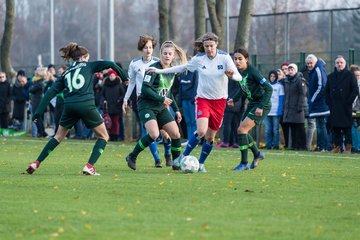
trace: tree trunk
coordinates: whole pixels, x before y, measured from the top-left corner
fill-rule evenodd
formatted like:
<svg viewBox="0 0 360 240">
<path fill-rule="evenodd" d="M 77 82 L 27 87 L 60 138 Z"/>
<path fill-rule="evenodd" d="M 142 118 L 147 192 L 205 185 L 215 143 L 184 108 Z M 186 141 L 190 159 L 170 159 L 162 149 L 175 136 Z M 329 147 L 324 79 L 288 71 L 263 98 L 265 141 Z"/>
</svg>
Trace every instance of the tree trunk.
<svg viewBox="0 0 360 240">
<path fill-rule="evenodd" d="M 194 7 L 195 33 L 195 40 L 202 36 L 204 34 L 206 30 L 205 13 L 205 0 L 194 0 Z"/>
<path fill-rule="evenodd" d="M 4 32 L 3 37 L 1 41 L 0 52 L 1 50 L 1 69 L 6 73 L 7 77 L 13 81 L 15 77 L 16 73 L 13 68 L 11 64 L 10 52 L 12 43 L 12 39 L 14 28 L 14 0 L 6 0 L 6 13 L 4 27 Z"/>
<path fill-rule="evenodd" d="M 250 28 L 251 24 L 251 14 L 253 10 L 254 2 L 254 0 L 242 0 L 239 14 L 238 25 L 234 49 L 241 47 L 245 47 L 247 50 L 249 46 L 249 44 Z"/>
<path fill-rule="evenodd" d="M 210 21 L 212 30 L 212 32 L 219 36 L 219 41 L 218 48 L 223 49 L 224 49 L 224 9 L 225 3 L 224 5 L 224 0 L 206 0 L 207 4 Z"/>
<path fill-rule="evenodd" d="M 159 34 L 159 45 L 160 45 L 165 41 L 169 39 L 169 33 L 168 14 L 168 10 L 166 2 L 168 2 L 165 0 L 158 0 L 159 18 L 159 27 L 160 25 Z"/>
<path fill-rule="evenodd" d="M 179 38 L 178 36 L 179 31 L 177 31 L 176 26 L 176 20 L 175 9 L 177 9 L 177 2 L 179 1 L 174 0 L 170 0 L 169 5 L 168 11 L 169 10 L 168 14 L 169 22 L 168 20 L 169 28 L 169 35 L 170 39 L 171 39 L 176 43 L 177 43 Z"/>
</svg>

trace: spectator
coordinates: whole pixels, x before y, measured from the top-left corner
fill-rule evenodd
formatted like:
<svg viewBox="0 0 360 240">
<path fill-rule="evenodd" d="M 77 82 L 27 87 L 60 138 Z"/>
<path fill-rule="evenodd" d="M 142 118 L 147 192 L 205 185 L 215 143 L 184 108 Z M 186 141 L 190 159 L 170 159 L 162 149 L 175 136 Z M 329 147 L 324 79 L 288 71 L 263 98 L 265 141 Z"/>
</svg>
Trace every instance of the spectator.
<svg viewBox="0 0 360 240">
<path fill-rule="evenodd" d="M 26 104 L 29 100 L 29 83 L 24 70 L 19 70 L 13 87 L 12 90 L 12 97 L 14 105 L 13 109 L 12 120 L 12 124 L 14 128 L 15 129 L 20 130 L 24 130 L 25 128 L 24 124 L 25 118 L 25 112 Z"/>
<path fill-rule="evenodd" d="M 4 129 L 8 128 L 9 120 L 9 116 L 11 105 L 10 107 L 11 99 L 11 86 L 7 79 L 5 72 L 0 72 L 0 127 Z"/>
<path fill-rule="evenodd" d="M 285 149 L 288 148 L 289 142 L 289 125 L 283 121 L 283 116 L 284 115 L 280 116 L 280 123 L 283 134 L 284 140 L 284 147 Z M 283 70 L 282 69 L 284 69 L 288 74 L 288 67 L 289 63 L 285 62 L 287 63 L 283 63 L 281 67 L 283 68 L 277 70 L 278 76 L 278 82 L 284 86 L 286 78 L 286 76 Z"/>
<path fill-rule="evenodd" d="M 42 99 L 44 91 L 45 86 L 44 82 L 47 74 L 47 68 L 42 67 L 38 67 L 35 71 L 35 75 L 32 80 L 32 85 L 29 89 L 32 108 L 32 116 L 36 111 Z M 44 124 L 44 116 L 45 115 L 41 114 L 36 122 L 37 132 L 37 137 L 46 137 L 47 135 L 45 131 Z"/>
<path fill-rule="evenodd" d="M 315 55 L 309 54 L 306 58 L 305 62 L 309 73 L 309 77 L 308 81 L 309 87 L 308 100 L 309 114 L 309 118 L 316 118 L 317 146 L 317 151 L 325 151 L 329 149 L 328 135 L 326 126 L 327 118 L 330 113 L 328 105 L 326 104 L 324 91 L 327 80 L 327 76 L 325 67 L 325 63 L 322 59 L 318 59 Z"/>
<path fill-rule="evenodd" d="M 305 129 L 304 125 L 305 121 L 305 110 L 306 102 L 307 86 L 306 81 L 303 77 L 302 73 L 298 72 L 297 64 L 291 63 L 293 64 L 289 64 L 289 73 L 288 77 L 285 81 L 285 85 L 284 88 L 285 92 L 284 109 L 284 116 L 283 121 L 289 124 L 291 135 L 291 150 L 306 150 L 305 142 L 306 143 Z"/>
<path fill-rule="evenodd" d="M 195 104 L 195 100 L 198 82 L 198 72 L 196 71 L 193 72 L 187 71 L 184 72 L 179 75 L 180 80 L 179 93 L 179 98 L 182 108 L 183 115 L 186 123 L 187 134 L 187 138 L 189 138 L 193 135 L 196 130 Z"/>
<path fill-rule="evenodd" d="M 345 145 L 345 153 L 350 154 L 352 146 L 352 135 L 351 131 L 352 125 L 352 105 L 355 99 L 359 94 L 359 89 L 357 81 L 353 73 L 347 69 L 345 58 L 341 55 L 336 57 L 335 62 L 335 68 L 333 72 L 329 74 L 325 90 L 326 101 L 330 108 L 329 122 L 332 130 L 333 140 L 332 138 L 333 146 L 332 153 L 340 153 L 343 151 L 342 146 Z"/>
<path fill-rule="evenodd" d="M 353 106 L 353 117 L 352 136 L 352 151 L 356 153 L 360 153 L 360 92 L 359 94 L 354 101 Z M 351 65 L 351 70 L 354 74 L 356 79 L 357 79 L 357 83 L 360 91 L 360 67 L 356 65 L 352 66 Z"/>
<path fill-rule="evenodd" d="M 102 101 L 101 99 L 102 104 L 107 110 L 111 118 L 112 122 L 111 130 L 109 134 L 110 138 L 110 141 L 118 141 L 119 125 L 119 121 L 120 115 L 122 118 L 122 111 L 121 107 L 123 98 L 125 93 L 121 79 L 115 71 L 111 69 L 108 72 L 108 76 L 104 80 L 104 84 L 102 90 Z"/>
<path fill-rule="evenodd" d="M 279 131 L 280 119 L 283 114 L 284 87 L 278 80 L 278 76 L 277 71 L 274 70 L 269 72 L 269 80 L 273 90 L 271 98 L 271 109 L 268 115 L 265 120 L 266 143 L 265 149 L 272 149 L 279 150 Z"/>
</svg>

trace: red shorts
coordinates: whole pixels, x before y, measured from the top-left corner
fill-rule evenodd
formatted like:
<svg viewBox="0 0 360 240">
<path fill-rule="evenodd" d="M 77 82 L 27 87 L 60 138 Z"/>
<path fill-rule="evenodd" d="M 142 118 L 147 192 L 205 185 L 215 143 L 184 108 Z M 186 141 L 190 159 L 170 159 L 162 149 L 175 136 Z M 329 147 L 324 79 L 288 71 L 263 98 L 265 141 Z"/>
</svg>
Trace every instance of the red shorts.
<svg viewBox="0 0 360 240">
<path fill-rule="evenodd" d="M 200 97 L 196 98 L 196 119 L 201 118 L 208 118 L 209 120 L 208 127 L 213 130 L 216 131 L 220 128 L 222 123 L 225 109 L 226 105 L 226 99 L 209 99 L 199 98 Z"/>
</svg>

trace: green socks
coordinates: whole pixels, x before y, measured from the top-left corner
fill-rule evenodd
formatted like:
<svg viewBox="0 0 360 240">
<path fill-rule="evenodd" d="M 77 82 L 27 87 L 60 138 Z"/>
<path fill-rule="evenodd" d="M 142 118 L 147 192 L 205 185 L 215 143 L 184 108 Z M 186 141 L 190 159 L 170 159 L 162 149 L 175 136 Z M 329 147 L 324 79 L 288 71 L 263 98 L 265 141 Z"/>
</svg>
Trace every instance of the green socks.
<svg viewBox="0 0 360 240">
<path fill-rule="evenodd" d="M 88 161 L 89 164 L 94 165 L 103 152 L 107 143 L 108 142 L 103 139 L 99 138 L 96 142 L 94 146 L 90 157 Z"/>
<path fill-rule="evenodd" d="M 139 153 L 145 149 L 147 147 L 153 142 L 154 142 L 154 138 L 153 140 L 148 134 L 144 136 L 137 142 L 137 143 L 135 147 L 131 153 L 130 155 L 134 157 L 137 157 Z"/>
<path fill-rule="evenodd" d="M 248 134 L 239 134 L 239 148 L 241 152 L 241 163 L 243 164 L 247 164 L 248 162 L 247 158 L 248 152 L 249 143 L 248 140 Z"/>
<path fill-rule="evenodd" d="M 45 146 L 40 154 L 37 159 L 40 163 L 45 160 L 48 155 L 59 145 L 59 143 L 55 138 L 51 138 Z"/>
<path fill-rule="evenodd" d="M 171 150 L 172 158 L 173 160 L 177 158 L 177 156 L 178 158 L 181 152 L 181 140 L 179 139 L 172 139 L 171 142 Z"/>
</svg>

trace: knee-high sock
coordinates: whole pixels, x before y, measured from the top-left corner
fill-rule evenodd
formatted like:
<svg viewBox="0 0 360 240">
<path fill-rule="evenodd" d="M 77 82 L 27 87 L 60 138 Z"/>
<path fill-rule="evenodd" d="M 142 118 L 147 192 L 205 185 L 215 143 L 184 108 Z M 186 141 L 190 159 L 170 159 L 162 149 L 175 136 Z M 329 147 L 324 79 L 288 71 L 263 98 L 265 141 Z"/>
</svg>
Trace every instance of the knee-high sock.
<svg viewBox="0 0 360 240">
<path fill-rule="evenodd" d="M 256 142 L 255 142 L 250 134 L 247 134 L 249 148 L 250 148 L 255 158 L 256 157 L 259 155 L 259 150 L 256 145 Z"/>
<path fill-rule="evenodd" d="M 248 139 L 247 134 L 239 134 L 239 142 L 240 146 L 239 148 L 241 152 L 241 162 L 239 163 L 246 164 L 248 163 L 247 157 L 248 153 Z"/>
<path fill-rule="evenodd" d="M 160 160 L 160 158 L 158 148 L 156 141 L 153 141 L 149 146 L 149 148 L 151 152 L 152 156 L 153 154 L 154 161 L 156 161 Z"/>
<path fill-rule="evenodd" d="M 179 139 L 172 139 L 170 145 L 171 143 L 171 151 L 172 159 L 176 159 L 180 155 L 181 151 L 181 140 Z"/>
<path fill-rule="evenodd" d="M 38 155 L 37 161 L 41 162 L 45 160 L 48 155 L 59 145 L 59 143 L 55 138 L 51 138 L 45 146 L 39 156 Z"/>
<path fill-rule="evenodd" d="M 188 142 L 188 143 L 184 152 L 183 153 L 184 156 L 188 156 L 191 152 L 199 143 L 201 139 L 196 132 L 190 139 Z"/>
<path fill-rule="evenodd" d="M 163 141 L 164 149 L 164 156 L 170 156 L 171 154 L 172 142 L 170 138 L 166 139 L 164 137 Z M 180 141 L 180 145 L 181 147 L 181 143 Z"/>
<path fill-rule="evenodd" d="M 92 152 L 88 161 L 89 164 L 94 165 L 103 152 L 107 144 L 107 140 L 106 142 L 104 139 L 98 138 L 93 148 Z"/>
<path fill-rule="evenodd" d="M 153 140 L 149 135 L 150 134 L 147 134 L 144 136 L 139 140 L 131 153 L 131 156 L 136 157 L 137 157 L 140 152 L 142 151 L 152 143 L 154 142 L 154 138 Z"/>
<path fill-rule="evenodd" d="M 202 150 L 200 155 L 199 162 L 200 164 L 204 164 L 206 160 L 206 159 L 209 155 L 213 147 L 213 142 L 207 143 L 209 142 L 205 141 L 204 142 L 202 146 Z"/>
</svg>

